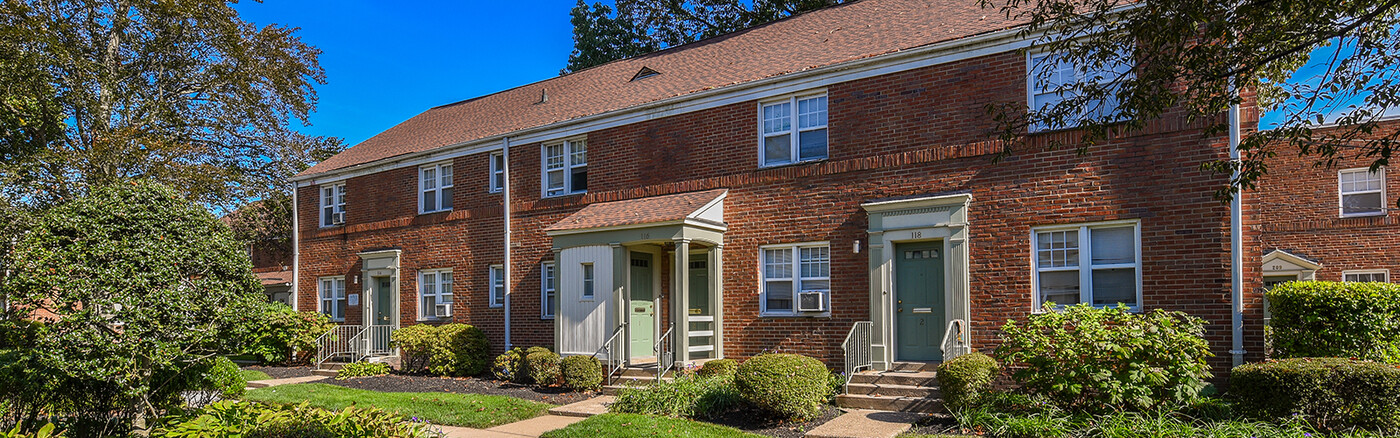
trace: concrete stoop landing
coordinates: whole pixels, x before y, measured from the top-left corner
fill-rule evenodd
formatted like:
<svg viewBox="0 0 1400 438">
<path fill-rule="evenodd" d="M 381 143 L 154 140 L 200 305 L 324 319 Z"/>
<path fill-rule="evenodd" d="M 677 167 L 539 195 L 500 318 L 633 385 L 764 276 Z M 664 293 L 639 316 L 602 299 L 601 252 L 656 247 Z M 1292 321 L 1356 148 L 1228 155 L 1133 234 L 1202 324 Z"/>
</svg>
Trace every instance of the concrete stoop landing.
<svg viewBox="0 0 1400 438">
<path fill-rule="evenodd" d="M 941 412 L 943 408 L 942 394 L 938 386 L 936 369 L 939 364 L 935 362 L 909 362 L 895 364 L 890 370 L 861 372 L 853 375 L 845 393 L 836 397 L 836 405 L 843 408 L 927 414 Z"/>
<path fill-rule="evenodd" d="M 621 374 L 614 378 L 612 384 L 603 386 L 602 393 L 609 396 L 615 395 L 619 389 L 630 386 L 644 386 L 654 384 L 657 380 L 656 376 L 657 370 L 655 367 L 630 367 L 624 369 Z M 662 376 L 662 381 L 674 381 L 675 371 L 672 369 Z"/>
</svg>

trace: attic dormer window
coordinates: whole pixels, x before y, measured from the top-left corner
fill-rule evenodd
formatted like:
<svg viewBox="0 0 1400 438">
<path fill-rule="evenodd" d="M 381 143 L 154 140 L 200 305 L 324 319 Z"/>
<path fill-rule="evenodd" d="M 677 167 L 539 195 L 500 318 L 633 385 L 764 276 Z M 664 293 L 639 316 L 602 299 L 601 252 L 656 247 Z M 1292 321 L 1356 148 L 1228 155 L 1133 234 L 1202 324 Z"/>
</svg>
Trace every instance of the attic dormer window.
<svg viewBox="0 0 1400 438">
<path fill-rule="evenodd" d="M 635 81 L 646 78 L 659 75 L 660 73 L 645 66 L 637 72 L 629 81 Z"/>
</svg>

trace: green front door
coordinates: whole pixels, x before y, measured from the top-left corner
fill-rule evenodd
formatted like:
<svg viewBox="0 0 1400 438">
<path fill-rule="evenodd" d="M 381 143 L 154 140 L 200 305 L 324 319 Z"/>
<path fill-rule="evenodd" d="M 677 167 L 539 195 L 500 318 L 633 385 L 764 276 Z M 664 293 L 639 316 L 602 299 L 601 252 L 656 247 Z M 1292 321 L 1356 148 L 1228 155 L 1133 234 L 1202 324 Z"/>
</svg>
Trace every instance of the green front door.
<svg viewBox="0 0 1400 438">
<path fill-rule="evenodd" d="M 628 307 L 629 319 L 629 336 L 631 340 L 631 358 L 654 356 L 654 324 L 653 279 L 652 275 L 653 255 L 648 253 L 633 252 L 631 256 L 630 263 L 629 303 Z"/>
<path fill-rule="evenodd" d="M 390 277 L 377 277 L 374 291 L 373 325 L 394 325 L 392 299 L 392 283 Z M 377 351 L 388 351 L 390 340 L 387 331 L 374 331 L 371 336 L 372 348 Z"/>
<path fill-rule="evenodd" d="M 944 287 L 944 272 L 941 242 L 921 242 L 906 244 L 897 244 L 895 248 L 896 318 L 897 360 L 910 361 L 938 361 L 942 359 L 941 340 L 945 322 Z"/>
</svg>

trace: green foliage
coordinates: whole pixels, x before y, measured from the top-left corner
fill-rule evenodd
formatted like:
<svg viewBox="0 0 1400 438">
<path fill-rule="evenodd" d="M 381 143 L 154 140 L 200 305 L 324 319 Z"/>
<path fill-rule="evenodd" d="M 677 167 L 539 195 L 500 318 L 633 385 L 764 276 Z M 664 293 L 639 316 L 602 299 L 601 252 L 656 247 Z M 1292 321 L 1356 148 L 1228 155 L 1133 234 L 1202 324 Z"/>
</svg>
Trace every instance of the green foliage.
<svg viewBox="0 0 1400 438">
<path fill-rule="evenodd" d="M 299 312 L 284 304 L 275 302 L 261 303 L 261 311 L 257 313 L 258 317 L 251 320 L 252 326 L 251 341 L 245 353 L 252 355 L 264 364 L 303 364 L 308 362 L 317 348 L 316 339 L 336 327 L 326 314 L 318 312 Z"/>
<path fill-rule="evenodd" d="M 498 380 L 507 381 L 514 381 L 523 380 L 524 376 L 521 374 L 523 363 L 523 351 L 519 348 L 513 348 L 505 352 L 495 358 L 492 367 L 493 376 Z"/>
<path fill-rule="evenodd" d="M 997 358 L 1004 364 L 1024 364 L 1011 375 L 1025 390 L 1048 397 L 1062 406 L 1075 410 L 1094 411 L 1110 409 L 1148 409 L 1181 406 L 1194 400 L 1206 385 L 1205 380 L 1211 376 L 1206 360 L 1212 355 L 1204 338 L 1203 320 L 1180 312 L 1169 312 L 1159 309 L 1139 314 L 1131 313 L 1126 307 L 1098 308 L 1085 304 L 1071 306 L 1058 310 L 1047 304 L 1043 312 L 1030 315 L 1024 325 L 1009 320 L 1002 329 L 1001 344 L 996 351 Z"/>
<path fill-rule="evenodd" d="M 232 237 L 230 230 L 201 207 L 185 200 L 169 188 L 150 183 L 132 183 L 95 189 L 91 194 L 45 211 L 15 245 L 13 274 L 0 280 L 0 294 L 15 309 L 44 309 L 55 315 L 49 324 L 6 331 L 20 340 L 1 363 L 0 379 L 10 379 L 13 384 L 0 385 L 0 398 L 17 409 L 25 424 L 32 424 L 39 413 L 76 418 L 108 433 L 120 433 L 127 420 L 150 411 L 150 407 L 168 405 L 181 384 L 197 381 L 183 374 L 209 357 L 241 351 L 258 313 L 261 286 L 254 277 L 243 244 Z M 85 435 L 84 426 L 75 426 L 72 432 Z"/>
<path fill-rule="evenodd" d="M 482 331 L 470 325 L 455 323 L 438 326 L 418 324 L 394 331 L 392 341 L 395 346 L 401 348 L 406 356 L 403 365 L 403 370 L 409 372 L 425 372 L 436 375 L 449 376 L 474 376 L 486 371 L 488 364 L 489 345 Z"/>
<path fill-rule="evenodd" d="M 32 433 L 25 433 L 20 430 L 20 426 L 16 426 L 7 432 L 0 429 L 0 438 L 57 438 L 63 436 L 63 431 L 56 430 L 56 426 L 51 423 L 42 426 Z"/>
<path fill-rule="evenodd" d="M 213 404 L 196 414 L 168 418 L 150 434 L 155 437 L 181 438 L 185 437 L 236 436 L 251 438 L 297 437 L 329 438 L 375 437 L 390 438 L 443 436 L 424 424 L 406 421 L 403 416 L 370 407 L 345 407 L 337 412 L 312 407 L 306 404 L 279 406 L 237 401 L 224 401 Z"/>
<path fill-rule="evenodd" d="M 980 403 L 980 398 L 990 391 L 992 383 L 999 371 L 999 366 L 994 359 L 980 352 L 971 352 L 940 364 L 937 371 L 937 377 L 946 407 L 951 411 L 959 411 Z"/>
<path fill-rule="evenodd" d="M 285 385 L 251 390 L 244 396 L 246 400 L 277 404 L 292 404 L 307 403 L 321 409 L 338 410 L 351 406 L 371 406 L 407 417 L 415 417 L 420 420 L 438 424 L 484 429 L 535 417 L 544 413 L 553 406 L 548 404 L 504 396 L 476 394 L 459 394 L 439 392 L 384 392 L 356 389 L 319 383 Z"/>
<path fill-rule="evenodd" d="M 367 377 L 384 375 L 389 374 L 390 369 L 387 364 L 379 362 L 357 362 L 346 364 L 336 373 L 335 380 L 344 380 L 356 377 Z"/>
<path fill-rule="evenodd" d="M 1266 292 L 1272 315 L 1270 322 L 1274 355 L 1279 358 L 1308 357 L 1351 357 L 1400 364 L 1400 285 L 1375 282 L 1338 282 L 1306 281 L 1281 284 Z"/>
<path fill-rule="evenodd" d="M 574 355 L 562 358 L 560 365 L 561 373 L 565 386 L 572 389 L 588 391 L 598 389 L 603 381 L 602 367 L 599 361 L 593 356 Z"/>
<path fill-rule="evenodd" d="M 1339 430 L 1354 427 L 1383 431 L 1400 432 L 1400 367 L 1368 361 L 1361 361 L 1343 358 L 1296 358 L 1243 365 L 1232 371 L 1230 394 L 1237 399 L 1236 406 L 1239 411 L 1253 417 L 1265 419 L 1289 418 L 1294 415 L 1300 415 L 1316 427 L 1329 430 Z"/>
<path fill-rule="evenodd" d="M 228 358 L 220 356 L 202 361 L 197 365 L 188 370 L 177 374 L 177 378 L 187 380 L 184 382 L 167 386 L 177 390 L 196 391 L 195 395 L 190 393 L 180 394 L 171 394 L 170 399 L 178 401 L 183 396 L 189 404 L 197 407 L 222 399 L 236 399 L 243 396 L 247 386 L 247 382 L 238 366 Z"/>
<path fill-rule="evenodd" d="M 528 375 L 532 383 L 542 386 L 551 386 L 558 383 L 560 376 L 560 359 L 559 355 L 547 350 L 531 352 L 525 356 L 525 361 Z"/>
<path fill-rule="evenodd" d="M 1321 435 L 1304 423 L 1295 421 L 1276 423 L 1241 421 L 1228 414 L 1215 418 L 1195 417 L 1183 412 L 1160 411 L 1146 412 L 1113 412 L 1094 415 L 1069 413 L 1043 403 L 1022 404 L 1029 400 L 1022 396 L 1004 397 L 989 395 L 981 406 L 974 406 L 956 415 L 959 427 L 967 432 L 978 432 L 990 438 L 1036 438 L 1069 437 L 1122 438 L 1155 437 L 1167 438 L 1186 437 L 1236 438 L 1303 438 Z M 1369 432 L 1334 434 L 1333 438 L 1354 437 L 1373 437 Z M 1217 406 L 1226 407 L 1216 402 Z"/>
<path fill-rule="evenodd" d="M 827 380 L 827 394 L 825 400 L 826 403 L 834 405 L 836 397 L 845 392 L 846 376 L 844 373 L 829 373 Z"/>
<path fill-rule="evenodd" d="M 760 409 L 784 418 L 809 418 L 818 415 L 822 404 L 827 398 L 830 371 L 819 361 L 809 357 L 792 354 L 765 354 L 750 358 L 738 367 L 734 380 L 736 387 L 745 401 Z"/>
<path fill-rule="evenodd" d="M 731 379 L 737 371 L 739 363 L 734 359 L 717 359 L 705 362 L 696 372 L 697 376 L 702 377 L 722 376 Z"/>
<path fill-rule="evenodd" d="M 524 354 L 526 356 L 533 353 L 542 352 L 552 352 L 553 350 L 547 347 L 539 346 L 532 346 L 525 349 Z"/>
<path fill-rule="evenodd" d="M 609 411 L 617 413 L 631 413 L 692 418 L 712 418 L 742 406 L 744 402 L 731 379 L 724 376 L 699 377 L 691 376 L 679 376 L 673 380 L 650 385 L 629 386 L 619 390 L 613 404 L 609 405 Z"/>
</svg>

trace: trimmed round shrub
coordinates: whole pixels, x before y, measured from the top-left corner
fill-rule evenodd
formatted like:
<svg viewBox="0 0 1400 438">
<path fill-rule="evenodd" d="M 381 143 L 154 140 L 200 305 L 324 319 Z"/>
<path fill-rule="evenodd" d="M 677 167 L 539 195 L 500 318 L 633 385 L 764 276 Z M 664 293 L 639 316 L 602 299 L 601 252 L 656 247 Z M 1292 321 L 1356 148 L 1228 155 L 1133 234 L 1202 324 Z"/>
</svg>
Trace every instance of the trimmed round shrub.
<svg viewBox="0 0 1400 438">
<path fill-rule="evenodd" d="M 489 345 L 483 332 L 479 329 L 467 324 L 453 323 L 440 326 L 417 324 L 394 331 L 392 335 L 393 344 L 402 349 L 405 355 L 402 367 L 405 372 L 426 373 L 444 376 L 476 376 L 487 370 L 489 355 Z"/>
<path fill-rule="evenodd" d="M 1341 430 L 1355 427 L 1377 431 L 1400 432 L 1400 367 L 1376 362 L 1339 358 L 1295 358 L 1239 366 L 1234 369 L 1230 378 L 1230 393 L 1236 400 L 1235 409 L 1244 415 L 1268 420 L 1293 417 L 1296 413 L 1320 429 Z"/>
<path fill-rule="evenodd" d="M 523 360 L 522 351 L 518 348 L 514 348 L 496 357 L 493 363 L 492 370 L 494 377 L 499 380 L 508 381 L 514 381 L 522 379 L 521 372 Z"/>
<path fill-rule="evenodd" d="M 560 369 L 565 386 L 577 390 L 594 390 L 600 387 L 603 379 L 601 363 L 593 356 L 574 355 L 563 358 L 560 362 Z"/>
<path fill-rule="evenodd" d="M 1272 356 L 1279 358 L 1308 357 L 1350 357 L 1400 364 L 1400 285 L 1376 282 L 1339 282 L 1306 281 L 1281 284 L 1266 292 L 1272 316 L 1269 323 L 1271 331 Z"/>
<path fill-rule="evenodd" d="M 705 362 L 696 372 L 697 377 L 710 377 L 719 376 L 727 378 L 732 378 L 735 374 L 739 365 L 737 360 L 731 359 L 717 359 Z"/>
<path fill-rule="evenodd" d="M 982 396 L 990 391 L 991 384 L 1000 369 L 997 362 L 988 355 L 978 352 L 972 352 L 955 358 L 938 365 L 937 377 L 946 407 L 953 412 L 958 412 L 978 404 Z"/>
<path fill-rule="evenodd" d="M 299 312 L 284 304 L 276 302 L 261 303 L 261 310 L 256 318 L 252 318 L 252 325 L 248 336 L 251 340 L 245 349 L 246 354 L 252 355 L 265 365 L 278 364 L 307 364 L 315 355 L 317 338 L 328 332 L 336 326 L 326 314 L 318 312 Z"/>
<path fill-rule="evenodd" d="M 526 348 L 523 354 L 527 356 L 534 353 L 539 352 L 552 352 L 551 348 L 540 346 L 534 346 Z"/>
<path fill-rule="evenodd" d="M 751 358 L 738 366 L 734 379 L 735 386 L 743 399 L 754 406 L 783 418 L 803 419 L 817 416 L 828 392 L 829 371 L 822 362 L 806 356 L 791 354 L 766 354 Z"/>
<path fill-rule="evenodd" d="M 560 357 L 556 354 L 550 351 L 537 351 L 526 355 L 525 362 L 526 362 L 530 381 L 541 386 L 551 386 L 558 383 L 560 376 Z"/>
</svg>

